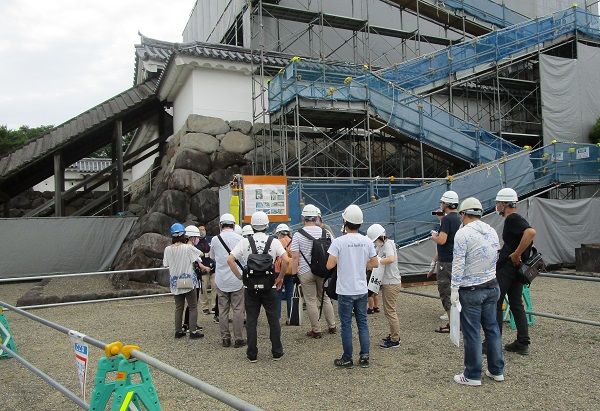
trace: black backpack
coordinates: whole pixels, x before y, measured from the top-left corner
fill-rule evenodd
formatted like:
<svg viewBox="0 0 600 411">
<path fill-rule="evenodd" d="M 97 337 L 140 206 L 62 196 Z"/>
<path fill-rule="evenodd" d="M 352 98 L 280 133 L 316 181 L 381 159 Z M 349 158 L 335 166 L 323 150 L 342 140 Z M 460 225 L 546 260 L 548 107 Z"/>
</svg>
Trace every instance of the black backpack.
<svg viewBox="0 0 600 411">
<path fill-rule="evenodd" d="M 243 284 L 248 290 L 263 291 L 269 291 L 275 283 L 275 273 L 274 264 L 272 256 L 268 253 L 272 242 L 274 238 L 273 236 L 269 236 L 262 253 L 258 253 L 253 236 L 248 237 L 252 253 L 248 257 L 246 266 L 243 275 Z"/>
<path fill-rule="evenodd" d="M 329 256 L 328 251 L 332 241 L 330 237 L 327 237 L 327 231 L 321 227 L 322 231 L 322 235 L 318 238 L 314 238 L 303 229 L 299 230 L 298 232 L 307 238 L 312 241 L 311 259 L 310 263 L 301 250 L 300 253 L 306 262 L 310 267 L 312 273 L 318 277 L 324 278 L 329 274 L 329 270 L 325 267 Z"/>
</svg>

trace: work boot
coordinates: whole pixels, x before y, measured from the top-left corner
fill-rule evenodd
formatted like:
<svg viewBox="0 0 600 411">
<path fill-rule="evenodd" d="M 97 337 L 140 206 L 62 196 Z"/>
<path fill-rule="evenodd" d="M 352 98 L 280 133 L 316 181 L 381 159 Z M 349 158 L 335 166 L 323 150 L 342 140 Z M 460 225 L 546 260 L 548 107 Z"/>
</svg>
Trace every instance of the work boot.
<svg viewBox="0 0 600 411">
<path fill-rule="evenodd" d="M 523 343 L 517 340 L 516 340 L 512 343 L 506 344 L 504 347 L 506 351 L 513 352 L 514 352 L 521 355 L 528 355 L 529 353 L 529 344 Z"/>
</svg>

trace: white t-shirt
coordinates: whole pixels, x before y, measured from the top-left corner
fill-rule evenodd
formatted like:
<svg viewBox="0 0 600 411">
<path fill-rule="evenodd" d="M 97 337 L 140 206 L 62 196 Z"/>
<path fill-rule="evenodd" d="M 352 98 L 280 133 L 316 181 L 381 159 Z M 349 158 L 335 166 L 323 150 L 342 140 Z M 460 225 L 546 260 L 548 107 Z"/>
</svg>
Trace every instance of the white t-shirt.
<svg viewBox="0 0 600 411">
<path fill-rule="evenodd" d="M 248 256 L 252 253 L 249 241 L 247 238 L 243 238 L 235 247 L 231 252 L 232 255 L 239 260 L 247 261 Z M 273 260 L 277 257 L 287 253 L 278 238 L 274 238 L 271 244 L 268 254 L 272 256 Z M 256 244 L 257 253 L 262 253 L 269 237 L 264 233 L 260 232 L 252 235 Z"/>
<path fill-rule="evenodd" d="M 219 290 L 223 292 L 234 292 L 239 290 L 243 287 L 243 283 L 233 274 L 227 262 L 230 253 L 226 251 L 218 236 L 214 236 L 210 244 L 211 250 L 211 256 L 215 261 L 216 270 L 215 271 L 215 283 Z M 233 250 L 238 243 L 244 238 L 231 229 L 227 228 L 220 233 L 221 237 L 229 249 L 229 250 Z"/>
<path fill-rule="evenodd" d="M 389 264 L 382 265 L 380 262 L 380 266 L 384 268 L 383 276 L 381 282 L 382 285 L 389 284 L 400 284 L 401 282 L 400 269 L 399 271 L 398 263 L 397 252 L 394 241 L 387 239 L 381 247 L 376 247 L 376 250 L 378 257 L 383 258 L 382 259 L 391 255 L 395 257 L 395 261 Z"/>
<path fill-rule="evenodd" d="M 176 284 L 178 278 L 193 278 L 194 289 L 199 287 L 198 281 L 193 269 L 192 263 L 198 259 L 203 254 L 200 250 L 193 246 L 186 244 L 182 244 L 178 246 L 174 245 L 167 246 L 164 251 L 163 266 L 168 267 L 170 276 L 170 288 L 173 295 L 188 293 L 189 289 L 181 290 L 177 289 Z"/>
<path fill-rule="evenodd" d="M 310 271 L 310 267 L 306 260 L 311 261 L 312 255 L 312 241 L 297 231 L 292 238 L 292 242 L 289 250 L 293 252 L 298 252 L 299 258 L 298 274 L 301 275 Z M 316 239 L 322 237 L 322 231 L 321 227 L 315 226 L 306 226 L 302 228 L 311 236 Z M 332 238 L 329 231 L 325 230 L 327 237 Z M 303 255 L 299 252 L 303 252 Z"/>
<path fill-rule="evenodd" d="M 340 237 L 334 239 L 327 253 L 337 258 L 337 279 L 336 292 L 340 295 L 361 295 L 367 293 L 366 266 L 370 258 L 376 256 L 374 245 L 372 241 L 364 235 L 357 233 L 348 233 Z"/>
</svg>

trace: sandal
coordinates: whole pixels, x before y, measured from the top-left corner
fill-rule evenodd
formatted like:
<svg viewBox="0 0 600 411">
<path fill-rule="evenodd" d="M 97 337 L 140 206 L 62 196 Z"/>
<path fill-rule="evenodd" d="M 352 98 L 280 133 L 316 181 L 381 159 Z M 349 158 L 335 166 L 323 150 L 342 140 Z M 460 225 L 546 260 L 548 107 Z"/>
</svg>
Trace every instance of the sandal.
<svg viewBox="0 0 600 411">
<path fill-rule="evenodd" d="M 433 331 L 440 333 L 449 333 L 450 331 L 450 327 L 448 323 L 446 326 L 441 326 Z"/>
</svg>

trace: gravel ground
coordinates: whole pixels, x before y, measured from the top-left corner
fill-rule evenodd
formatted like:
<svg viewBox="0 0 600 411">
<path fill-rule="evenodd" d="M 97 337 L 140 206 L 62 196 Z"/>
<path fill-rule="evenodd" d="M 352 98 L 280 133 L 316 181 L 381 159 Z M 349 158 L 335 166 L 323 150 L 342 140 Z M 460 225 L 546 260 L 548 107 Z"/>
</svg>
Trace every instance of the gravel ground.
<svg viewBox="0 0 600 411">
<path fill-rule="evenodd" d="M 382 350 L 378 348 L 380 338 L 389 332 L 383 313 L 368 316 L 371 335 L 371 368 L 336 369 L 331 362 L 342 353 L 339 335 L 327 335 L 318 341 L 305 337 L 306 323 L 300 327 L 281 327 L 285 354 L 279 363 L 271 360 L 266 319 L 262 313 L 259 322 L 259 361 L 251 365 L 246 359 L 244 349 L 224 348 L 220 345 L 218 326 L 212 322 L 212 316 L 199 315 L 199 324 L 205 327 L 206 336 L 203 340 L 173 339 L 173 321 L 174 303 L 171 297 L 99 303 L 32 310 L 34 314 L 107 343 L 117 341 L 140 346 L 142 351 L 219 388 L 265 409 L 276 410 L 327 409 L 380 410 L 392 409 L 431 410 L 485 409 L 530 410 L 600 410 L 600 333 L 597 327 L 539 317 L 531 328 L 532 345 L 529 357 L 505 352 L 506 382 L 497 383 L 485 378 L 481 387 L 458 386 L 451 378 L 462 371 L 463 351 L 452 344 L 447 336 L 432 331 L 443 322 L 438 319 L 442 312 L 439 300 L 402 293 L 398 305 L 402 332 L 400 349 Z M 73 392 L 79 391 L 72 348 L 67 336 L 15 313 L 5 312 L 20 355 Z M 4 358 L 0 360 L 1 408 L 8 410 L 75 410 L 79 408 L 13 359 Z M 534 310 L 600 322 L 599 284 L 581 281 L 537 278 L 531 291 Z M 163 410 L 231 409 L 225 405 L 155 369 L 150 370 Z M 93 277 L 52 280 L 43 293 L 67 294 L 111 286 L 105 278 Z M 0 285 L 0 300 L 13 304 L 36 283 Z M 91 347 L 87 387 L 89 400 L 101 350 Z M 419 286 L 408 290 L 436 295 L 436 286 Z M 513 341 L 517 332 L 505 327 L 504 343 Z M 359 349 L 355 332 L 355 355 Z"/>
</svg>

